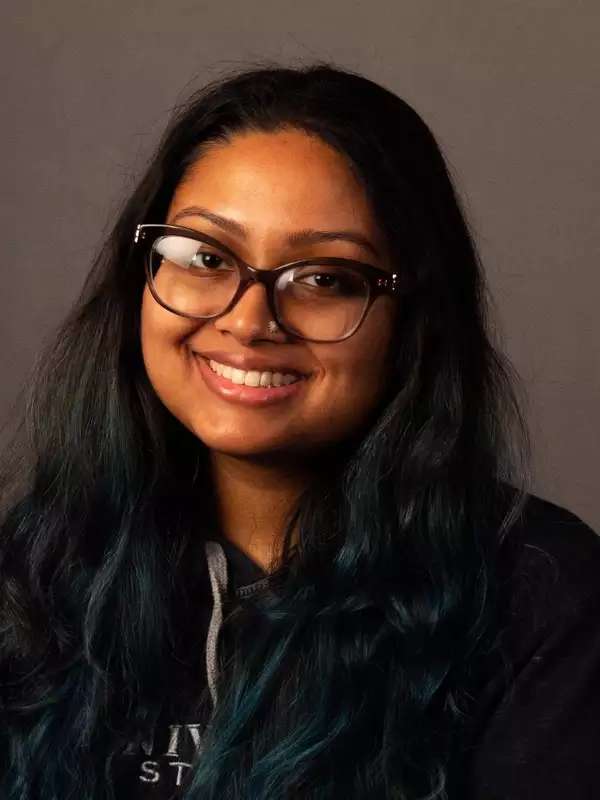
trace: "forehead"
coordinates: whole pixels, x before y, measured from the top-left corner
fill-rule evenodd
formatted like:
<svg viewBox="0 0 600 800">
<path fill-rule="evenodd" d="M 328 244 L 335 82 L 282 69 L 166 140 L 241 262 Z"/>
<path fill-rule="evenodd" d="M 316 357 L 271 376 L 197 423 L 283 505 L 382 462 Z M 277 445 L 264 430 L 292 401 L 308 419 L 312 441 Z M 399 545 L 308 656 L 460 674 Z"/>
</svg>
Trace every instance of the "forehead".
<svg viewBox="0 0 600 800">
<path fill-rule="evenodd" d="M 378 236 L 377 225 L 364 188 L 344 155 L 318 137 L 295 129 L 286 129 L 275 132 L 244 132 L 234 135 L 228 142 L 211 144 L 192 165 L 176 189 L 169 210 L 169 217 L 186 206 L 195 204 L 206 206 L 216 213 L 231 217 L 256 230 L 266 232 L 275 226 L 291 230 L 300 226 L 354 226 L 373 236 Z"/>
</svg>

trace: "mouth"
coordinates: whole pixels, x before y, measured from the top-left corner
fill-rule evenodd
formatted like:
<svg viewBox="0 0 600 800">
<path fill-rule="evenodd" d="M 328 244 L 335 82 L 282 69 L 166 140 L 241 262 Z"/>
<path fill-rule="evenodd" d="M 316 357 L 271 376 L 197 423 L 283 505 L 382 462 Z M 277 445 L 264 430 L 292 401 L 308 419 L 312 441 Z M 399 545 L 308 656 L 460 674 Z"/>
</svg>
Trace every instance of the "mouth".
<svg viewBox="0 0 600 800">
<path fill-rule="evenodd" d="M 204 349 L 200 351 L 191 351 L 196 355 L 203 357 L 209 362 L 213 361 L 217 364 L 246 372 L 265 372 L 287 374 L 299 377 L 307 377 L 310 372 L 300 367 L 296 358 L 282 359 L 283 351 L 270 354 L 270 359 L 263 354 L 255 351 L 243 353 L 216 349 Z"/>
<path fill-rule="evenodd" d="M 295 370 L 283 368 L 250 369 L 246 370 L 202 356 L 213 372 L 235 385 L 243 385 L 255 388 L 267 388 L 278 387 L 291 384 L 306 377 Z"/>
<path fill-rule="evenodd" d="M 203 382 L 216 394 L 227 401 L 253 406 L 269 405 L 298 395 L 308 382 L 308 376 L 293 372 L 262 370 L 243 370 L 213 360 L 194 352 L 194 359 Z"/>
</svg>

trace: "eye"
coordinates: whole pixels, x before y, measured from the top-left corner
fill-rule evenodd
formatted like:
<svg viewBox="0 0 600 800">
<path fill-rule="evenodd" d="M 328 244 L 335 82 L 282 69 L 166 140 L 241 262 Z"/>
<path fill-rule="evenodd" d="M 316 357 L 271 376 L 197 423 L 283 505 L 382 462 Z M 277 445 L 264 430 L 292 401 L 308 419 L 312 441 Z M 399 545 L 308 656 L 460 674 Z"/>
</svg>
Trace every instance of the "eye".
<svg viewBox="0 0 600 800">
<path fill-rule="evenodd" d="M 302 278 L 301 282 L 305 283 L 311 280 L 315 281 L 314 285 L 319 288 L 330 288 L 337 282 L 339 285 L 339 276 L 324 272 L 316 272 L 311 275 L 306 276 Z"/>
<path fill-rule="evenodd" d="M 190 260 L 190 266 L 196 266 L 214 269 L 219 267 L 224 262 L 224 258 L 217 253 L 205 250 L 198 250 Z"/>
<path fill-rule="evenodd" d="M 365 290 L 365 283 L 363 278 L 355 271 L 349 268 L 325 266 L 310 266 L 295 272 L 293 279 L 294 284 L 299 284 L 307 289 L 323 295 L 348 295 L 363 294 Z"/>
<path fill-rule="evenodd" d="M 225 254 L 208 245 L 191 238 L 179 235 L 170 235 L 159 238 L 153 245 L 153 251 L 160 256 L 163 262 L 168 262 L 187 270 L 210 272 L 220 272 L 224 269 L 235 269 L 235 266 Z"/>
</svg>

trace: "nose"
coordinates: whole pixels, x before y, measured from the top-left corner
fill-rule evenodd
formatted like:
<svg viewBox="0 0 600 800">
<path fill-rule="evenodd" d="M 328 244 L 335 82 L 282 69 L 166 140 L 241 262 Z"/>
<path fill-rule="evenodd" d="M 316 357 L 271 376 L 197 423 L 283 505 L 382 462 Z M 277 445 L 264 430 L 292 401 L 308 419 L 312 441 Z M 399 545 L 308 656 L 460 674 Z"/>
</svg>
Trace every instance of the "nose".
<svg viewBox="0 0 600 800">
<path fill-rule="evenodd" d="M 265 286 L 258 283 L 251 283 L 245 290 L 234 306 L 225 314 L 214 320 L 214 327 L 221 332 L 229 332 L 242 342 L 247 343 L 255 339 L 270 339 L 274 337 L 281 338 L 282 332 L 274 334 L 269 331 L 268 324 L 273 316 L 270 311 L 267 299 L 267 291 Z"/>
</svg>

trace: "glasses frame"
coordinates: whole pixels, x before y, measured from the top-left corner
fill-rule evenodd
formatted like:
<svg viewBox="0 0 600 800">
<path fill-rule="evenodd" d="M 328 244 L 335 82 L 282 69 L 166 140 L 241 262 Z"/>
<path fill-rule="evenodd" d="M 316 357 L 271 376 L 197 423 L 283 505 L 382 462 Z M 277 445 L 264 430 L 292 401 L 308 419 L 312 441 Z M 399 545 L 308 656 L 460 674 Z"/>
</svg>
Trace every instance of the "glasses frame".
<svg viewBox="0 0 600 800">
<path fill-rule="evenodd" d="M 251 265 L 220 241 L 205 233 L 183 226 L 167 224 L 144 223 L 136 226 L 134 241 L 135 246 L 145 245 L 145 271 L 149 289 L 154 298 L 161 306 L 175 314 L 188 318 L 202 320 L 215 319 L 229 312 L 235 305 L 249 286 L 254 283 L 262 284 L 266 290 L 268 306 L 272 316 L 282 330 L 293 336 L 307 341 L 332 343 L 346 340 L 355 333 L 363 322 L 372 304 L 377 297 L 383 294 L 399 297 L 404 291 L 400 276 L 365 262 L 339 257 L 328 257 L 310 258 L 292 261 L 271 269 L 261 269 Z M 275 298 L 275 284 L 282 273 L 288 269 L 316 265 L 346 266 L 358 271 L 367 283 L 367 298 L 361 317 L 351 331 L 338 339 L 316 339 L 304 336 L 287 325 L 280 319 Z M 199 316 L 179 311 L 165 303 L 155 290 L 151 263 L 152 246 L 160 235 L 177 234 L 202 242 L 223 252 L 232 258 L 238 267 L 240 275 L 240 281 L 237 290 L 225 309 L 217 314 L 208 316 Z"/>
</svg>

